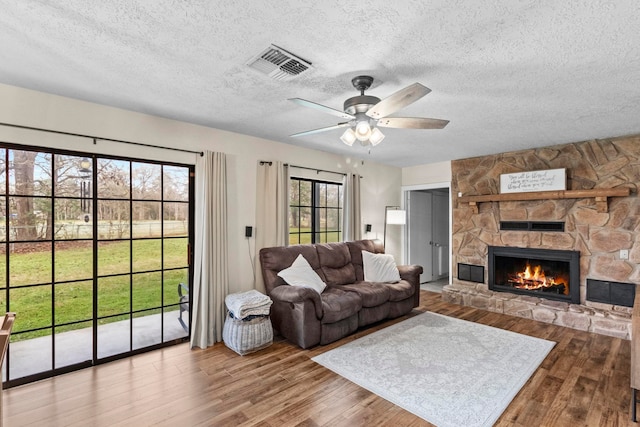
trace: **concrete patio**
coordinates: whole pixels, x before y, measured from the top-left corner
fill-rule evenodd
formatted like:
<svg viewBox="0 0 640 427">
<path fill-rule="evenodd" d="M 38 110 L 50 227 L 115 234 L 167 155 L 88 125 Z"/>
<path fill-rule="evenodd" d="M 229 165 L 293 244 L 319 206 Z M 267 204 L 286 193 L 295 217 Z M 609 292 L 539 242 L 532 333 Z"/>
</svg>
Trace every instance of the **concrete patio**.
<svg viewBox="0 0 640 427">
<path fill-rule="evenodd" d="M 52 341 L 51 336 L 47 336 L 10 343 L 9 351 L 10 365 L 10 376 L 12 380 L 52 369 Z M 55 368 L 60 368 L 92 359 L 93 335 L 92 328 L 85 328 L 56 334 L 55 359 Z M 125 320 L 98 326 L 98 358 L 103 358 L 129 351 L 130 329 L 129 321 Z M 133 350 L 138 349 L 161 343 L 160 313 L 133 319 Z M 189 335 L 184 329 L 178 319 L 179 310 L 164 312 L 164 342 Z M 188 314 L 183 313 L 183 319 L 188 323 Z M 3 365 L 3 381 L 7 380 Z"/>
</svg>

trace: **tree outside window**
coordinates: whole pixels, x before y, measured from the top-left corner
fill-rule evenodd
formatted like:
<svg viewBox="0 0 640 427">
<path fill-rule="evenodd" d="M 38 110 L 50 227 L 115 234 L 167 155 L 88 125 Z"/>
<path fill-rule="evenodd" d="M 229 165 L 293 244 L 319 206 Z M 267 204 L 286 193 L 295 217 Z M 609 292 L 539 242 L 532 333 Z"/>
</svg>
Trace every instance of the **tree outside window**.
<svg viewBox="0 0 640 427">
<path fill-rule="evenodd" d="M 289 237 L 289 244 L 299 244 L 337 242 L 342 241 L 342 184 L 297 178 L 291 178 L 290 182 Z"/>
</svg>

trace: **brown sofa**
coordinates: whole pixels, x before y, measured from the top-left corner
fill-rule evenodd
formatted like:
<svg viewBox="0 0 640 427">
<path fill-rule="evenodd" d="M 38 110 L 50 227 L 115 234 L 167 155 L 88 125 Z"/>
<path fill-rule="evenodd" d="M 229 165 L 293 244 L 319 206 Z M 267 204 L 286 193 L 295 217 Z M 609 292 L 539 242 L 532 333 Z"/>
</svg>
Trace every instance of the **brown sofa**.
<svg viewBox="0 0 640 427">
<path fill-rule="evenodd" d="M 423 269 L 417 265 L 398 266 L 401 280 L 395 283 L 375 283 L 365 282 L 362 261 L 362 250 L 374 253 L 384 253 L 384 248 L 380 240 L 360 240 L 351 242 L 299 245 L 265 248 L 261 249 L 259 254 L 266 291 L 272 300 L 271 319 L 274 328 L 283 336 L 303 348 L 307 348 L 320 344 L 328 344 L 352 333 L 359 328 L 385 319 L 400 317 L 419 305 L 419 277 Z M 296 286 L 290 286 L 276 274 L 290 266 L 300 253 L 328 287 L 320 294 L 312 289 Z"/>
</svg>

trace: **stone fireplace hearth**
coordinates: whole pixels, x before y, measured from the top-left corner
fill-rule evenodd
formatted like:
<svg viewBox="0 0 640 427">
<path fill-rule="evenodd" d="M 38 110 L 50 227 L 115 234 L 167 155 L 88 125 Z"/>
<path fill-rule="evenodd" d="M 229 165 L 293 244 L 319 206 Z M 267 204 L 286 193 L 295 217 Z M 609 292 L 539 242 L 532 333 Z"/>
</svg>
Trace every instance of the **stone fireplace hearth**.
<svg viewBox="0 0 640 427">
<path fill-rule="evenodd" d="M 452 166 L 453 245 L 452 249 L 453 283 L 443 288 L 443 297 L 446 301 L 598 333 L 629 339 L 631 308 L 586 300 L 586 279 L 640 284 L 640 200 L 637 196 L 637 187 L 640 182 L 640 135 L 603 140 L 589 141 L 453 161 Z M 489 289 L 489 247 L 504 247 L 542 249 L 579 252 L 579 273 L 577 299 L 543 298 L 539 295 L 513 292 L 508 289 Z M 499 194 L 500 174 L 559 168 L 567 168 L 567 190 L 629 188 L 632 194 L 625 197 L 609 197 L 608 211 L 603 212 L 597 198 L 586 198 L 543 200 L 490 201 L 478 203 L 476 208 L 458 201 L 458 194 L 463 196 Z M 501 229 L 500 224 L 509 221 L 528 222 L 552 222 L 565 224 L 562 231 L 513 230 Z M 457 279 L 457 263 L 484 267 L 485 273 L 484 284 Z M 620 249 L 629 250 L 629 259 L 620 259 Z"/>
</svg>

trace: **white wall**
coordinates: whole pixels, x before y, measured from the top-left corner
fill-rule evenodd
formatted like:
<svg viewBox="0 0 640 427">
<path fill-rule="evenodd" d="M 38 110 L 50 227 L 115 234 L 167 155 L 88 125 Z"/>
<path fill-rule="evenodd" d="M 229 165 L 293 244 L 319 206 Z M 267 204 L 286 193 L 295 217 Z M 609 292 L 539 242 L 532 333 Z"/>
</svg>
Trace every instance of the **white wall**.
<svg viewBox="0 0 640 427">
<path fill-rule="evenodd" d="M 232 292 L 252 289 L 253 278 L 244 227 L 255 224 L 256 163 L 261 160 L 278 160 L 295 165 L 341 172 L 357 172 L 364 176 L 361 182 L 362 196 L 362 224 L 372 223 L 372 233 L 363 234 L 363 238 L 382 238 L 385 205 L 400 205 L 402 173 L 399 168 L 344 157 L 291 145 L 119 109 L 6 85 L 0 85 L 0 122 L 144 143 L 168 147 L 177 147 L 196 151 L 207 150 L 226 153 L 228 177 L 230 288 Z M 87 139 L 0 126 L 0 142 L 59 148 L 91 153 L 117 155 L 144 159 L 169 161 L 195 165 L 196 154 L 192 154 L 104 141 L 93 142 Z M 401 254 L 401 238 L 388 238 L 387 253 Z M 336 179 L 336 175 L 320 174 L 321 179 Z M 254 241 L 250 239 L 252 251 Z"/>
<path fill-rule="evenodd" d="M 403 168 L 402 171 L 402 186 L 404 187 L 437 183 L 449 183 L 451 180 L 451 162 L 448 161 L 441 162 Z"/>
</svg>

